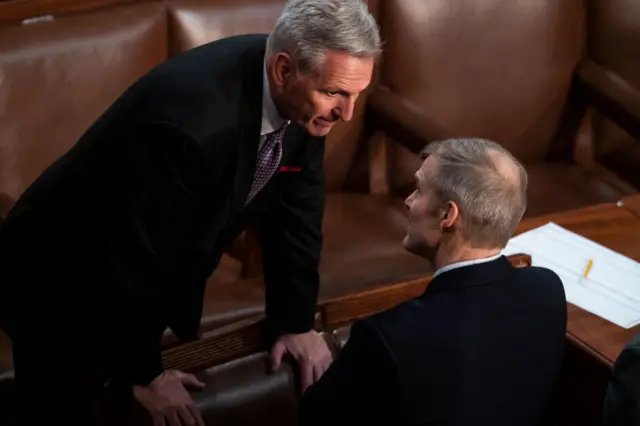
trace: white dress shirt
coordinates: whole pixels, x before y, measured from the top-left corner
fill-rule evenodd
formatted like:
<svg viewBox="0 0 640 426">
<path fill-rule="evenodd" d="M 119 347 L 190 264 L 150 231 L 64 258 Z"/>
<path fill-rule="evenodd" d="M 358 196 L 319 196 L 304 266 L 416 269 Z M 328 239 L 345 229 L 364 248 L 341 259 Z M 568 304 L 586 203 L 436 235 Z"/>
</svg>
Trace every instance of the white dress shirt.
<svg viewBox="0 0 640 426">
<path fill-rule="evenodd" d="M 260 138 L 258 151 L 261 149 L 266 139 L 266 135 L 280 129 L 286 122 L 288 125 L 288 120 L 283 119 L 279 114 L 271 97 L 269 84 L 266 72 L 266 62 L 263 68 L 263 88 L 262 111 L 262 118 Z"/>
<path fill-rule="evenodd" d="M 434 274 L 434 278 L 440 274 L 454 269 L 472 265 L 484 263 L 492 261 L 497 259 L 502 256 L 502 253 L 499 253 L 490 257 L 465 261 L 458 262 L 446 265 L 442 267 L 437 269 Z"/>
</svg>

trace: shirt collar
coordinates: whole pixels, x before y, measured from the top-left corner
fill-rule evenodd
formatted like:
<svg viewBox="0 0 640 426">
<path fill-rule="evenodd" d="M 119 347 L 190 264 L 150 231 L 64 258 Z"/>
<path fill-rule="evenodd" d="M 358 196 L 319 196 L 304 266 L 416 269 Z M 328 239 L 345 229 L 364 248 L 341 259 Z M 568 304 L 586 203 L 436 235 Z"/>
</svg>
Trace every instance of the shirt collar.
<svg viewBox="0 0 640 426">
<path fill-rule="evenodd" d="M 262 111 L 261 136 L 271 133 L 281 128 L 285 123 L 288 124 L 288 120 L 283 119 L 278 112 L 271 96 L 269 84 L 266 71 L 266 61 L 263 66 L 263 90 Z"/>
<path fill-rule="evenodd" d="M 503 254 L 501 253 L 495 255 L 490 257 L 465 261 L 458 262 L 446 265 L 437 269 L 433 276 L 434 278 L 440 274 L 454 269 L 472 265 L 477 264 L 488 262 L 498 259 Z"/>
</svg>

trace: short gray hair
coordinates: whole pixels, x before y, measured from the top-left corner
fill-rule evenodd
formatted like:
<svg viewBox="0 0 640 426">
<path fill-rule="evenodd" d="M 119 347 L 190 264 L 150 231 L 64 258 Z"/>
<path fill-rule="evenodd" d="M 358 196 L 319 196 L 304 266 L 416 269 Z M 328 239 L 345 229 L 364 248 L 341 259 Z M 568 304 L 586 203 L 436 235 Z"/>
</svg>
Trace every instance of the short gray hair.
<svg viewBox="0 0 640 426">
<path fill-rule="evenodd" d="M 267 56 L 281 52 L 289 53 L 304 72 L 316 70 L 323 65 L 325 50 L 338 50 L 354 57 L 371 58 L 378 60 L 381 54 L 381 42 L 378 27 L 366 4 L 359 0 L 289 0 L 277 21 L 274 29 L 267 40 Z"/>
<path fill-rule="evenodd" d="M 433 154 L 437 162 L 436 171 L 427 176 L 436 192 L 440 202 L 454 201 L 461 211 L 463 227 L 463 237 L 474 247 L 491 248 L 504 247 L 515 231 L 524 214 L 527 204 L 526 195 L 528 179 L 525 169 L 509 152 L 497 143 L 484 139 L 450 139 L 429 144 L 420 154 L 423 159 Z"/>
</svg>

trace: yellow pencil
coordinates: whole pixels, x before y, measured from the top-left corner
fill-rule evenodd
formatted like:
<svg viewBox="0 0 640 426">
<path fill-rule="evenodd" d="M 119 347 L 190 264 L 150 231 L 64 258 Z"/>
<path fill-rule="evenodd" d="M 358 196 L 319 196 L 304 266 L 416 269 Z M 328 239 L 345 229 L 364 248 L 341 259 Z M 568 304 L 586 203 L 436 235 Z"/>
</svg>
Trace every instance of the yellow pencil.
<svg viewBox="0 0 640 426">
<path fill-rule="evenodd" d="M 584 278 L 586 279 L 591 269 L 593 264 L 593 260 L 591 259 L 590 258 L 584 272 Z"/>
</svg>

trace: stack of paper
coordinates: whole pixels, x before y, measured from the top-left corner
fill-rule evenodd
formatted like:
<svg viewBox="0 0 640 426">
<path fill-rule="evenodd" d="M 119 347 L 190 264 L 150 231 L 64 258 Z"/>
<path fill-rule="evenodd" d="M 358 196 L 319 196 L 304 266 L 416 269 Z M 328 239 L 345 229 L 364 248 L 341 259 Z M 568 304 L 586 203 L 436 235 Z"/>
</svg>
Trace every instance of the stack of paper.
<svg viewBox="0 0 640 426">
<path fill-rule="evenodd" d="M 626 257 L 592 241 L 552 223 L 545 225 L 512 238 L 502 253 L 506 255 L 521 253 L 532 255 L 532 265 L 545 267 L 557 273 L 564 285 L 567 301 L 624 328 L 630 328 L 640 323 L 640 263 Z M 591 259 L 592 264 L 585 279 L 584 274 Z"/>
</svg>

